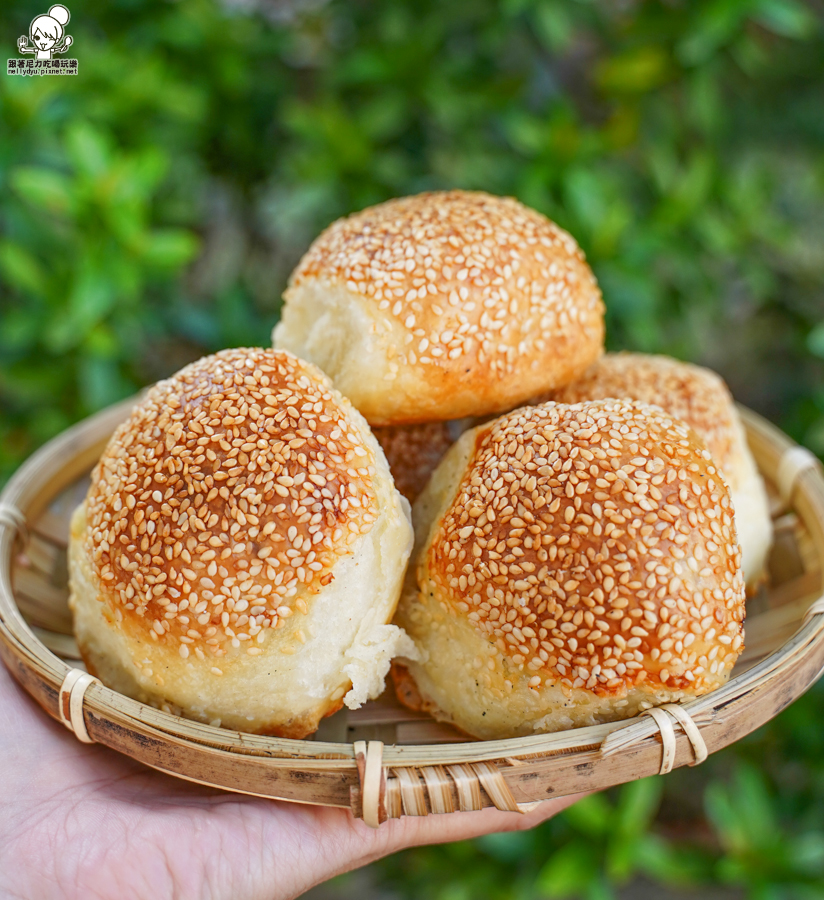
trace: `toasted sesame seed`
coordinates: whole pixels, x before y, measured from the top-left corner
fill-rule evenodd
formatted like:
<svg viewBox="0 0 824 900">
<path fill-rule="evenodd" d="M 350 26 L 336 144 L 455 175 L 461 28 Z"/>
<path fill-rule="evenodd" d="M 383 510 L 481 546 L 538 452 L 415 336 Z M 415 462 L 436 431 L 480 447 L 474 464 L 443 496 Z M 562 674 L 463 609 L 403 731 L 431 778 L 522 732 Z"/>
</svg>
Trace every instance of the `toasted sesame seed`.
<svg viewBox="0 0 824 900">
<path fill-rule="evenodd" d="M 204 649 L 218 654 L 223 643 L 238 645 L 278 623 L 293 612 L 282 600 L 300 592 L 295 605 L 305 614 L 317 588 L 330 582 L 332 566 L 375 521 L 374 458 L 349 410 L 319 371 L 283 351 L 240 348 L 206 357 L 152 388 L 112 438 L 97 467 L 87 499 L 88 549 L 98 578 L 108 583 L 119 615 L 129 614 L 159 642 L 176 637 L 181 658 L 205 659 Z M 329 490 L 321 508 L 309 487 L 319 483 Z M 256 609 L 253 634 L 245 632 L 250 603 Z M 359 460 L 354 470 L 349 458 Z"/>
<path fill-rule="evenodd" d="M 514 666 L 529 687 L 567 683 L 609 697 L 643 683 L 650 691 L 662 688 L 703 693 L 726 679 L 740 649 L 745 599 L 739 552 L 730 518 L 721 525 L 716 510 L 731 512 L 728 491 L 712 477 L 715 471 L 702 446 L 692 442 L 687 426 L 656 408 L 633 401 L 605 400 L 567 405 L 551 402 L 518 410 L 476 430 L 473 453 L 451 503 L 436 528 L 426 552 L 428 580 L 443 607 L 470 621 L 486 644 L 491 640 L 510 661 L 506 671 L 490 659 L 490 669 L 500 677 Z M 667 473 L 669 487 L 656 495 L 644 487 L 649 472 Z"/>
<path fill-rule="evenodd" d="M 582 377 L 551 394 L 551 399 L 564 403 L 619 397 L 656 405 L 690 426 L 706 444 L 711 456 L 730 480 L 730 486 L 736 487 L 742 463 L 741 433 L 732 397 L 722 379 L 710 370 L 662 356 L 622 352 L 607 354 L 589 368 Z M 644 465 L 643 459 L 635 458 L 631 462 L 638 465 Z"/>
<path fill-rule="evenodd" d="M 378 325 L 400 337 L 388 351 L 385 379 L 391 383 L 405 366 L 437 370 L 438 389 L 428 382 L 426 394 L 440 389 L 445 403 L 469 403 L 453 415 L 484 414 L 497 403 L 499 408 L 574 377 L 599 355 L 603 340 L 603 305 L 595 279 L 573 237 L 542 215 L 513 199 L 460 190 L 426 193 L 382 203 L 335 222 L 313 243 L 290 278 L 280 340 L 289 345 L 288 331 L 297 289 L 311 281 L 334 282 L 374 304 Z M 483 378 L 482 404 L 452 396 L 467 378 L 467 358 L 475 364 L 472 378 Z M 555 352 L 556 341 L 563 343 L 564 353 Z"/>
</svg>

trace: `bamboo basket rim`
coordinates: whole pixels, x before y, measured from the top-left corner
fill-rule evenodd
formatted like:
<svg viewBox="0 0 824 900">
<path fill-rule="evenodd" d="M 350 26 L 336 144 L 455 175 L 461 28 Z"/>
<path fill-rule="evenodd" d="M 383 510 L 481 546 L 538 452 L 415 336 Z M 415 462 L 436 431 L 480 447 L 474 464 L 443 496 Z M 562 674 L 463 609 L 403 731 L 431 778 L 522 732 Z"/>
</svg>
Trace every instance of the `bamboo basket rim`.
<svg viewBox="0 0 824 900">
<path fill-rule="evenodd" d="M 366 751 L 356 744 L 288 739 L 248 734 L 190 721 L 137 702 L 94 681 L 85 692 L 85 711 L 91 726 L 106 722 L 113 728 L 144 736 L 146 740 L 192 752 L 216 765 L 238 758 L 274 771 L 345 776 L 347 783 L 363 785 Z M 580 756 L 588 766 L 607 762 L 609 754 L 637 754 L 640 748 L 652 749 L 660 738 L 666 751 L 667 740 L 657 718 L 649 716 L 560 732 L 495 741 L 381 746 L 381 771 L 441 767 L 458 770 L 469 765 L 482 772 L 488 762 L 516 770 L 561 756 Z M 34 521 L 57 494 L 88 471 L 96 461 L 115 426 L 121 422 L 136 401 L 132 397 L 71 427 L 35 452 L 11 478 L 0 495 L 0 509 L 18 510 L 29 521 Z M 62 685 L 71 667 L 47 648 L 20 614 L 12 584 L 15 528 L 0 515 L 0 653 L 18 681 L 55 718 Z M 765 420 L 745 407 L 739 407 L 753 454 L 764 476 L 792 494 L 792 506 L 812 540 L 818 558 L 824 566 L 824 479 L 819 465 L 809 464 L 814 457 Z M 824 663 L 824 617 L 808 615 L 797 631 L 781 646 L 714 692 L 679 705 L 696 725 L 723 725 L 740 701 L 780 679 L 815 655 L 817 664 L 793 690 L 790 703 L 816 680 Z M 180 777 L 239 792 L 279 796 L 201 779 L 173 765 L 168 768 L 148 761 L 149 765 Z M 680 764 L 689 761 L 689 742 L 678 740 Z M 494 788 L 481 781 L 495 806 Z M 789 474 L 785 462 L 795 453 L 795 462 Z M 310 795 L 297 797 L 298 802 L 316 803 Z M 821 572 L 815 593 L 824 593 Z M 528 789 L 521 784 L 519 793 L 529 799 Z M 824 612 L 824 604 L 818 602 L 813 612 Z"/>
</svg>

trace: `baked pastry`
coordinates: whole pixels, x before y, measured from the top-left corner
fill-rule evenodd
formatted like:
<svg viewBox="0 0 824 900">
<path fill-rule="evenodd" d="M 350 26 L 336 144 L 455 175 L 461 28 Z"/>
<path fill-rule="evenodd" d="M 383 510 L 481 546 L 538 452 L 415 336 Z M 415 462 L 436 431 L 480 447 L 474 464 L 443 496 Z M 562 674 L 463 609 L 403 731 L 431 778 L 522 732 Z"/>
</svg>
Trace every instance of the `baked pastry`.
<svg viewBox="0 0 824 900">
<path fill-rule="evenodd" d="M 320 719 L 346 704 L 354 708 L 381 692 L 392 655 L 414 651 L 404 633 L 391 623 L 412 541 L 407 502 L 396 492 L 385 459 L 365 420 L 318 369 L 283 351 L 235 348 L 201 359 L 151 389 L 113 436 L 93 474 L 88 496 L 72 520 L 70 555 L 71 601 L 78 644 L 88 668 L 115 690 L 195 719 L 247 731 L 302 738 L 316 729 Z"/>
<path fill-rule="evenodd" d="M 772 541 L 772 522 L 765 487 L 748 446 L 744 429 L 728 388 L 720 376 L 710 370 L 662 356 L 631 353 L 606 354 L 578 380 L 552 393 L 551 398 L 564 403 L 615 397 L 631 399 L 658 405 L 671 415 L 683 420 L 702 438 L 728 484 L 735 513 L 735 522 L 742 554 L 742 569 L 748 589 L 753 590 L 765 576 L 767 557 Z"/>
<path fill-rule="evenodd" d="M 574 239 L 548 219 L 512 199 L 458 190 L 423 194 L 389 201 L 335 222 L 318 237 L 291 276 L 280 323 L 273 332 L 274 343 L 320 366 L 372 425 L 391 425 L 460 418 L 506 410 L 538 393 L 566 383 L 581 374 L 602 352 L 604 329 L 601 295 L 594 277 Z"/>
<path fill-rule="evenodd" d="M 396 619 L 415 641 L 422 659 L 403 663 L 426 711 L 480 739 L 494 739 L 561 730 L 629 717 L 648 707 L 702 695 L 724 684 L 743 646 L 744 589 L 728 491 L 703 444 L 687 426 L 654 407 L 629 401 L 610 400 L 568 405 L 552 403 L 520 409 L 464 434 L 447 454 L 413 508 L 416 545 Z M 410 701 L 409 685 L 401 684 L 400 699 Z"/>
<path fill-rule="evenodd" d="M 373 432 L 384 452 L 397 488 L 404 497 L 413 502 L 425 487 L 432 473 L 449 448 L 472 423 L 471 418 L 445 422 L 439 421 L 408 425 L 376 427 Z"/>
</svg>

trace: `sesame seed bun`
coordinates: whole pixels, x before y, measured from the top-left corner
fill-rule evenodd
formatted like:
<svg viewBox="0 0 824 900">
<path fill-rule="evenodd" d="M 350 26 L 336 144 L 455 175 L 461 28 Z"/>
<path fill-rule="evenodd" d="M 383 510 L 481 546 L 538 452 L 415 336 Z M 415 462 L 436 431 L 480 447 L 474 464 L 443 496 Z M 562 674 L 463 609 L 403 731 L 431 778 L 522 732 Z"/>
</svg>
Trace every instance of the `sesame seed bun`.
<svg viewBox="0 0 824 900">
<path fill-rule="evenodd" d="M 683 423 L 648 405 L 609 399 L 567 406 L 553 403 L 524 408 L 466 433 L 449 451 L 413 508 L 417 544 L 396 618 L 414 640 L 424 662 L 405 662 L 409 679 L 398 692 L 402 700 L 419 695 L 419 705 L 477 738 L 494 739 L 553 731 L 628 717 L 650 706 L 700 695 L 724 684 L 743 646 L 744 590 L 728 492 L 701 441 Z"/>
<path fill-rule="evenodd" d="M 389 623 L 395 610 L 412 538 L 407 502 L 395 491 L 386 461 L 365 420 L 316 368 L 282 351 L 237 348 L 206 357 L 152 388 L 113 436 L 93 474 L 88 496 L 73 518 L 70 549 L 71 601 L 78 644 L 89 669 L 115 690 L 196 719 L 246 731 L 302 738 L 344 703 L 355 708 L 381 692 L 392 655 L 414 651 L 404 633 Z"/>
<path fill-rule="evenodd" d="M 453 191 L 427 193 L 386 202 L 335 222 L 314 242 L 290 278 L 281 321 L 273 333 L 273 343 L 319 365 L 374 426 L 461 418 L 509 409 L 531 396 L 573 380 L 602 353 L 604 329 L 602 296 L 582 253 L 572 237 L 543 216 L 512 199 L 477 192 Z"/>
<path fill-rule="evenodd" d="M 748 589 L 753 590 L 765 577 L 767 557 L 772 541 L 772 523 L 765 487 L 747 443 L 745 432 L 731 394 L 721 377 L 710 370 L 662 356 L 630 353 L 606 354 L 580 378 L 545 398 L 567 403 L 615 397 L 630 399 L 658 405 L 671 415 L 681 419 L 701 437 L 728 484 L 735 513 L 735 522 L 742 554 L 742 569 Z"/>
</svg>

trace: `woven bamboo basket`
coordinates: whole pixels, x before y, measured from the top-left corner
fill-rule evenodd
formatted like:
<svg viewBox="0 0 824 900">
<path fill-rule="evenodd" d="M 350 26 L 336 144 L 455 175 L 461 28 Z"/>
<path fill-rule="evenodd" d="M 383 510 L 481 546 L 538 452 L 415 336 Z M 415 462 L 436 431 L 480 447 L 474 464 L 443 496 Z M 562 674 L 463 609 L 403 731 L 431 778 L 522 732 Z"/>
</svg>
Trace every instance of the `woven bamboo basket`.
<svg viewBox="0 0 824 900">
<path fill-rule="evenodd" d="M 347 808 L 374 827 L 388 818 L 494 807 L 524 812 L 543 799 L 607 787 L 700 761 L 767 722 L 811 686 L 824 668 L 824 479 L 816 459 L 756 414 L 741 408 L 751 448 L 772 495 L 775 531 L 768 583 L 747 603 L 746 648 L 726 687 L 682 705 L 649 710 L 633 720 L 496 742 L 471 741 L 451 728 L 402 707 L 387 693 L 356 711 L 342 711 L 325 720 L 311 740 L 291 740 L 240 733 L 183 719 L 119 695 L 85 673 L 74 642 L 68 605 L 66 549 L 70 514 L 85 494 L 89 474 L 114 428 L 126 417 L 134 402 L 129 400 L 88 419 L 48 443 L 18 471 L 0 496 L 0 655 L 17 680 L 48 714 L 72 729 L 80 740 L 97 742 L 174 776 L 229 791 L 304 803 Z"/>
</svg>

